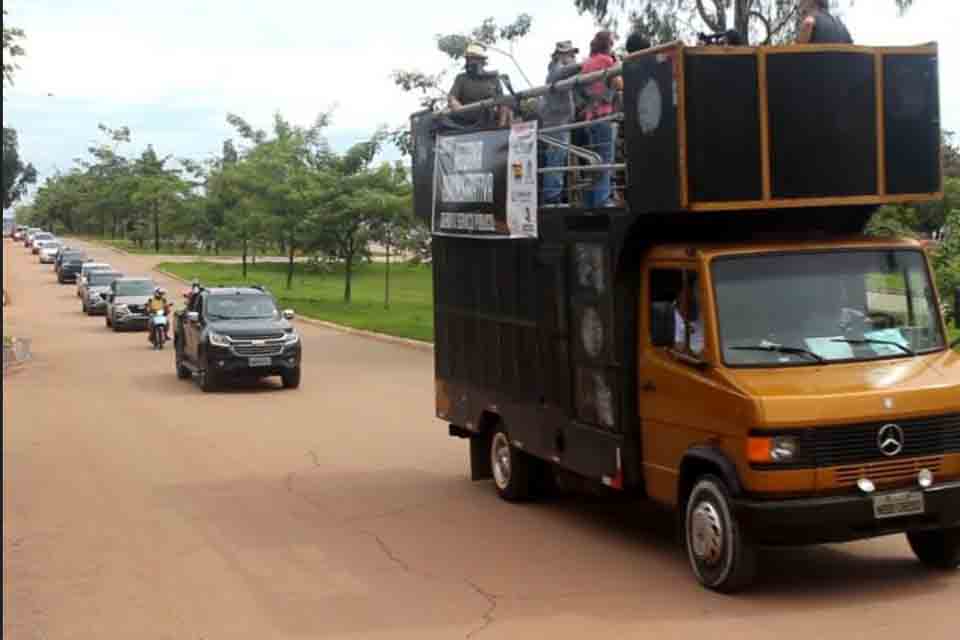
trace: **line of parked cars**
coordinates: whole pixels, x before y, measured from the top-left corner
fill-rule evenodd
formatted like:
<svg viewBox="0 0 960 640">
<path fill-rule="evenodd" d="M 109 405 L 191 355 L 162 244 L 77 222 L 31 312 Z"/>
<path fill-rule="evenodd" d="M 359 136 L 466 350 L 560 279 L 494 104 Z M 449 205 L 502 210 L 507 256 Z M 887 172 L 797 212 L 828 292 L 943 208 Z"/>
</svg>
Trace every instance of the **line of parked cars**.
<svg viewBox="0 0 960 640">
<path fill-rule="evenodd" d="M 293 310 L 280 311 L 273 296 L 264 287 L 202 287 L 197 284 L 185 295 L 185 309 L 168 318 L 170 309 L 152 313 L 149 304 L 158 285 L 151 277 L 128 277 L 107 263 L 95 260 L 82 249 L 71 247 L 42 229 L 30 228 L 14 231 L 14 240 L 20 240 L 37 256 L 40 263 L 53 265 L 58 282 L 75 284 L 82 312 L 89 316 L 104 315 L 106 327 L 119 331 L 123 329 L 151 329 L 151 344 L 162 349 L 168 324 L 174 327 L 175 369 L 178 378 L 185 379 L 196 377 L 204 391 L 214 391 L 229 379 L 280 376 L 285 389 L 298 388 L 300 384 L 302 351 L 301 339 L 291 323 L 294 317 Z M 162 323 L 153 315 L 163 315 Z"/>
</svg>

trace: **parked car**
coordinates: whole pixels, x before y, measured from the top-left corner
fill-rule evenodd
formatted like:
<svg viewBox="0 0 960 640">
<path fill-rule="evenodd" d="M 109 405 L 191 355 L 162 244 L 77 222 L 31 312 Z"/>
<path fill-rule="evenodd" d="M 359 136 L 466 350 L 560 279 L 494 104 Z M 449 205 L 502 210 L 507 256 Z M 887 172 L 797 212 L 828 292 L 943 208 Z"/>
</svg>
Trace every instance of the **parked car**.
<svg viewBox="0 0 960 640">
<path fill-rule="evenodd" d="M 62 284 L 76 282 L 78 276 L 81 270 L 83 264 L 90 261 L 84 252 L 80 251 L 72 251 L 64 253 L 61 259 L 60 268 L 58 272 L 58 282 Z"/>
<path fill-rule="evenodd" d="M 77 285 L 76 292 L 78 297 L 83 298 L 83 290 L 86 285 L 86 278 L 88 274 L 94 271 L 113 271 L 113 268 L 108 263 L 98 262 L 91 258 L 90 261 L 83 263 L 79 274 L 76 281 Z"/>
<path fill-rule="evenodd" d="M 291 323 L 293 310 L 280 312 L 272 295 L 261 287 L 202 289 L 192 297 L 186 310 L 175 314 L 175 364 L 178 377 L 185 380 L 195 374 L 199 377 L 201 388 L 206 392 L 217 389 L 227 378 L 250 377 L 255 378 L 280 375 L 285 388 L 298 388 L 301 377 L 301 340 Z"/>
<path fill-rule="evenodd" d="M 39 263 L 44 264 L 51 264 L 54 262 L 56 254 L 63 243 L 58 240 L 39 241 L 40 249 L 38 255 Z"/>
<path fill-rule="evenodd" d="M 124 277 L 112 281 L 106 300 L 106 326 L 116 331 L 132 327 L 146 329 L 149 318 L 146 309 L 146 304 L 156 288 L 156 284 L 152 279 L 145 277 Z"/>
<path fill-rule="evenodd" d="M 32 227 L 27 230 L 24 236 L 24 244 L 25 248 L 30 248 L 33 237 L 36 234 L 42 232 L 42 229 Z"/>
<path fill-rule="evenodd" d="M 106 312 L 107 306 L 107 297 L 110 292 L 110 288 L 113 282 L 118 279 L 123 278 L 123 274 L 111 271 L 96 271 L 89 274 L 82 298 L 82 311 L 88 315 L 98 315 Z"/>
<path fill-rule="evenodd" d="M 47 232 L 40 232 L 33 235 L 30 241 L 31 254 L 37 255 L 39 252 L 38 242 L 44 241 L 55 240 L 55 236 L 51 233 Z"/>
</svg>

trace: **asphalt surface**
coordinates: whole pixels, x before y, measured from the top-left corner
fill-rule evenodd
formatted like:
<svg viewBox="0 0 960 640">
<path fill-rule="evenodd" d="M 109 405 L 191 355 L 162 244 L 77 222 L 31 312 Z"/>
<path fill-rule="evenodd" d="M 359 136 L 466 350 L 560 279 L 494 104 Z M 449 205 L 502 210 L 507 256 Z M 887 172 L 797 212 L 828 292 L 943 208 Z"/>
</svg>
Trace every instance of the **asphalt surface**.
<svg viewBox="0 0 960 640">
<path fill-rule="evenodd" d="M 521 507 L 500 502 L 489 484 L 469 482 L 466 444 L 446 436 L 445 425 L 434 419 L 431 354 L 303 324 L 304 372 L 302 388 L 286 392 L 273 380 L 209 395 L 175 376 L 172 350 L 152 352 L 143 333 L 113 334 L 101 319 L 82 316 L 74 287 L 57 285 L 51 269 L 5 239 L 3 267 L 14 305 L 4 309 L 4 333 L 33 339 L 34 360 L 3 376 L 3 639 L 431 638 L 844 638 L 957 638 L 960 574 L 930 573 L 918 567 L 902 537 L 836 546 L 762 552 L 762 577 L 753 591 L 732 598 L 709 593 L 694 584 L 666 517 L 642 503 L 611 503 L 585 497 L 566 497 Z M 147 273 L 152 259 L 95 251 L 128 274 Z M 173 291 L 183 286 L 161 279 Z"/>
</svg>

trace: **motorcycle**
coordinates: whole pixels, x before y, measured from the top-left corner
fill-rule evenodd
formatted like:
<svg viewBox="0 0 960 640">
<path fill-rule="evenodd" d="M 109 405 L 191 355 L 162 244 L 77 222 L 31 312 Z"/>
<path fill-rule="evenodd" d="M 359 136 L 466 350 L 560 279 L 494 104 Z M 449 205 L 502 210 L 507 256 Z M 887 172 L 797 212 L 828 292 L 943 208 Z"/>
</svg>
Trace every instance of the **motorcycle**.
<svg viewBox="0 0 960 640">
<path fill-rule="evenodd" d="M 167 325 L 168 319 L 165 311 L 156 311 L 151 314 L 150 321 L 150 340 L 155 350 L 162 350 L 167 338 Z"/>
</svg>

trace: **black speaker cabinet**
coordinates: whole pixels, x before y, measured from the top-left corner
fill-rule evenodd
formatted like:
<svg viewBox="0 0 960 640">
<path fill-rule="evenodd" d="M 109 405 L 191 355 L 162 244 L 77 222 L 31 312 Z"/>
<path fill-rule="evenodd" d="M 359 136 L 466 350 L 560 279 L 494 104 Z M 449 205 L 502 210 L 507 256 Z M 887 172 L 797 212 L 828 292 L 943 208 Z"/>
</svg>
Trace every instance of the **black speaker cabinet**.
<svg viewBox="0 0 960 640">
<path fill-rule="evenodd" d="M 942 197 L 937 45 L 875 48 L 850 45 L 802 45 L 775 47 L 686 47 L 676 44 L 631 55 L 624 64 L 629 206 L 634 213 L 666 213 L 676 211 L 726 211 L 864 205 L 935 200 Z"/>
</svg>

